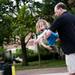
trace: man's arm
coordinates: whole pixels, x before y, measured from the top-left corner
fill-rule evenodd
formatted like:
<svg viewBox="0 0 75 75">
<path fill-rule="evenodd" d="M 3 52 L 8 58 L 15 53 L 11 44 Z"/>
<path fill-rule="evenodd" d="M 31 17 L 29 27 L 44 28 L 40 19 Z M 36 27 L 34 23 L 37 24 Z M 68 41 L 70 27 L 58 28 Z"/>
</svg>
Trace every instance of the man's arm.
<svg viewBox="0 0 75 75">
<path fill-rule="evenodd" d="M 61 25 L 62 18 L 59 18 L 55 20 L 52 24 L 50 28 L 51 31 L 56 32 L 57 28 Z"/>
</svg>

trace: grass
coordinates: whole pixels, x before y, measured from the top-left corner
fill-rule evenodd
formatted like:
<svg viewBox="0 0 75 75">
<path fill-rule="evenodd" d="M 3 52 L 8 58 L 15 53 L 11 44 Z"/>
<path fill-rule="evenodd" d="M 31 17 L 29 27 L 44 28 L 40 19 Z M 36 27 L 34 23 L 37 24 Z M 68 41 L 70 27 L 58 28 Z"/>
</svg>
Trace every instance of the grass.
<svg viewBox="0 0 75 75">
<path fill-rule="evenodd" d="M 22 66 L 22 64 L 16 64 L 16 70 L 20 70 L 33 69 L 46 68 L 51 68 L 56 67 L 54 68 L 59 67 L 65 67 L 65 61 L 63 60 L 43 60 L 45 61 L 41 61 L 39 65 L 39 61 L 31 62 L 30 61 L 28 66 Z"/>
</svg>

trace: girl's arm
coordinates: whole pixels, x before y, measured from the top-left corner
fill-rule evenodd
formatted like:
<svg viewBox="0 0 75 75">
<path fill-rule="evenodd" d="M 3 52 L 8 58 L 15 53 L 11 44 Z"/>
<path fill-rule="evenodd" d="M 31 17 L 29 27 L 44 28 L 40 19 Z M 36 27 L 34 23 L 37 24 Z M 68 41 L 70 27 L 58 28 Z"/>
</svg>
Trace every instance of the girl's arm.
<svg viewBox="0 0 75 75">
<path fill-rule="evenodd" d="M 46 30 L 41 34 L 39 35 L 35 42 L 35 43 L 39 43 L 41 39 L 46 39 L 50 36 L 52 32 L 50 30 Z"/>
<path fill-rule="evenodd" d="M 50 36 L 52 32 L 50 30 L 46 30 L 41 34 L 39 35 L 37 39 L 33 39 L 29 40 L 29 44 L 27 45 L 32 45 L 37 44 L 41 42 L 41 40 L 46 39 Z"/>
</svg>

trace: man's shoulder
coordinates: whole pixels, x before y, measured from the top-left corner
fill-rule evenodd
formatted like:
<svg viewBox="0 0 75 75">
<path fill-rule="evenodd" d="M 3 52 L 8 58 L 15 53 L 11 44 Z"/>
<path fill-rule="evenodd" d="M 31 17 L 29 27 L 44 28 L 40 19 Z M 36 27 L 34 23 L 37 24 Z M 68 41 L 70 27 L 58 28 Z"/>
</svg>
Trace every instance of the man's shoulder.
<svg viewBox="0 0 75 75">
<path fill-rule="evenodd" d="M 63 14 L 61 17 L 69 17 L 67 16 L 71 17 L 75 17 L 75 15 L 69 12 L 66 12 L 64 13 Z"/>
</svg>

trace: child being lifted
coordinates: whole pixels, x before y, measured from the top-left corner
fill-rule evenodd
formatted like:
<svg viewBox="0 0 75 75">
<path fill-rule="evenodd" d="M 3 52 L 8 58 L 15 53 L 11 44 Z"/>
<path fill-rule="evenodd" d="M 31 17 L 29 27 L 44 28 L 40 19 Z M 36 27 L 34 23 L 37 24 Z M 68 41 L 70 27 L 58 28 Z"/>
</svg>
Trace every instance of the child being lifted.
<svg viewBox="0 0 75 75">
<path fill-rule="evenodd" d="M 56 41 L 58 37 L 58 33 L 56 32 L 52 32 L 49 28 L 49 23 L 47 21 L 43 19 L 39 19 L 36 24 L 36 33 L 38 34 L 37 39 L 33 40 L 33 39 L 29 41 L 31 44 L 32 45 L 33 44 L 37 44 L 41 43 L 42 46 L 48 49 L 52 49 L 51 46 L 54 46 Z M 47 40 L 48 45 L 44 44 L 43 41 L 46 40 Z"/>
</svg>

